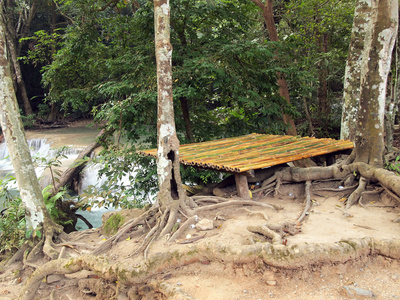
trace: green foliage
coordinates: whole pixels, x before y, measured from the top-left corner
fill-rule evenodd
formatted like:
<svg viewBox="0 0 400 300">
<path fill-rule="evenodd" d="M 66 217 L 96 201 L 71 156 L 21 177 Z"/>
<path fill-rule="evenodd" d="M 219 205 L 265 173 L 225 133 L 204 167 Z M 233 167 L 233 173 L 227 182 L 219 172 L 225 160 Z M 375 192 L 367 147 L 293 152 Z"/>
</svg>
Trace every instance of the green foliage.
<svg viewBox="0 0 400 300">
<path fill-rule="evenodd" d="M 55 193 L 55 185 L 59 182 L 59 178 L 62 174 L 61 170 L 59 169 L 62 165 L 61 160 L 67 158 L 66 153 L 68 147 L 64 146 L 54 150 L 54 154 L 47 157 L 35 157 L 34 160 L 36 165 L 44 167 L 44 170 L 48 169 L 51 177 L 52 184 L 45 187 L 42 192 L 46 208 L 49 212 L 50 216 L 56 223 L 64 226 L 66 225 L 73 224 L 73 220 L 69 218 L 68 214 L 63 210 L 63 200 L 69 196 L 65 187 L 61 188 L 59 192 Z"/>
<path fill-rule="evenodd" d="M 327 84 L 328 100 L 332 106 L 336 104 L 342 95 L 343 78 L 351 33 L 355 2 L 354 0 L 348 0 L 344 1 L 338 0 L 323 2 L 316 0 L 297 0 L 287 2 L 281 16 L 278 28 L 280 36 L 284 42 L 286 49 L 279 58 L 291 71 L 288 77 L 291 90 L 291 96 L 297 109 L 300 110 L 303 104 L 304 97 L 311 106 L 317 106 L 317 110 L 311 112 L 312 118 L 321 118 L 318 100 L 319 87 L 325 80 Z M 332 115 L 322 117 L 336 120 L 341 113 L 340 103 L 332 109 Z M 325 76 L 321 75 L 326 72 Z"/>
<path fill-rule="evenodd" d="M 114 235 L 123 224 L 124 222 L 124 218 L 118 213 L 117 213 L 108 218 L 103 227 L 103 231 L 105 235 L 110 236 L 110 235 Z"/>
<path fill-rule="evenodd" d="M 181 166 L 181 172 L 182 182 L 186 182 L 191 184 L 202 185 L 219 182 L 226 177 L 230 175 L 229 174 L 220 172 L 200 169 L 194 167 L 188 166 L 190 167 L 185 167 Z"/>
<path fill-rule="evenodd" d="M 99 157 L 93 162 L 100 164 L 99 177 L 105 177 L 104 183 L 100 187 L 90 186 L 79 196 L 79 202 L 85 206 L 96 205 L 99 207 L 130 208 L 139 208 L 143 207 L 151 201 L 151 197 L 157 193 L 157 185 L 156 166 L 153 160 L 148 158 L 139 157 L 135 152 L 128 148 L 120 149 L 113 147 L 102 153 L 104 155 Z"/>
<path fill-rule="evenodd" d="M 13 253 L 20 248 L 25 239 L 25 210 L 20 199 L 15 191 L 11 190 L 8 186 L 12 183 L 15 183 L 15 178 L 6 176 L 4 179 L 0 180 L 0 198 L 5 208 L 1 211 L 0 224 L 0 254 L 4 254 L 8 255 Z"/>
<path fill-rule="evenodd" d="M 323 80 L 328 83 L 328 99 L 332 104 L 340 97 L 355 0 L 338 1 L 299 0 L 274 3 L 275 19 L 280 38 L 279 42 L 268 42 L 259 8 L 250 1 L 231 0 L 213 1 L 178 0 L 171 3 L 171 41 L 173 48 L 173 88 L 177 133 L 182 144 L 192 141 L 187 138 L 184 105 L 186 102 L 195 142 L 245 134 L 252 132 L 282 134 L 287 129 L 281 118 L 284 113 L 300 119 L 304 100 L 314 109 L 310 111 L 314 119 L 320 117 L 318 105 L 318 88 Z M 119 137 L 117 143 L 124 142 L 125 146 L 105 147 L 101 159 L 102 168 L 100 174 L 108 179 L 102 187 L 92 187 L 79 198 L 88 206 L 92 200 L 99 206 L 130 207 L 141 206 L 149 201 L 149 195 L 155 195 L 157 188 L 155 161 L 135 154 L 136 147 L 146 143 L 146 148 L 155 147 L 157 127 L 157 89 L 154 38 L 153 2 L 139 1 L 136 9 L 124 1 L 112 2 L 101 0 L 57 0 L 57 6 L 64 19 L 70 21 L 66 27 L 53 33 L 40 31 L 28 40 L 33 45 L 23 59 L 27 62 L 43 66 L 43 84 L 48 90 L 47 103 L 56 103 L 64 113 L 82 117 L 93 116 Z M 182 177 L 185 182 L 203 183 L 218 180 L 220 174 L 189 169 L 182 170 Z M 332 133 L 325 130 L 329 124 L 333 130 L 340 119 L 340 106 L 330 114 L 322 117 L 315 126 L 322 136 Z M 280 96 L 277 81 L 278 72 L 286 77 L 290 88 L 291 106 Z M 43 163 L 50 169 L 55 184 L 57 175 L 53 176 L 58 163 L 57 159 Z M 48 106 L 38 106 L 41 114 L 47 113 Z M 128 178 L 129 184 L 120 185 L 122 177 Z M 325 79 L 320 76 L 322 70 L 328 71 Z M 324 40 L 328 46 L 324 49 Z M 299 132 L 307 134 L 305 129 Z"/>
<path fill-rule="evenodd" d="M 45 118 L 49 115 L 50 111 L 50 109 L 49 105 L 48 105 L 44 103 L 40 103 L 39 105 L 38 103 L 38 111 L 37 116 L 44 119 Z"/>
<path fill-rule="evenodd" d="M 18 58 L 23 61 L 25 63 L 32 63 L 35 67 L 39 65 L 49 65 L 53 60 L 56 49 L 59 45 L 61 38 L 60 29 L 57 29 L 54 33 L 50 34 L 44 30 L 36 31 L 32 37 L 28 37 L 20 39 L 20 42 L 29 42 L 30 47 L 26 55 Z"/>
<path fill-rule="evenodd" d="M 20 110 L 21 119 L 23 124 L 24 128 L 27 129 L 34 127 L 35 123 L 35 115 L 32 114 L 28 116 L 23 115 L 22 110 Z"/>
<path fill-rule="evenodd" d="M 59 178 L 62 174 L 62 172 L 58 169 L 56 168 L 61 168 L 62 164 L 61 160 L 66 158 L 68 157 L 64 154 L 68 148 L 67 146 L 64 146 L 54 150 L 54 155 L 53 155 L 46 157 L 34 157 L 35 164 L 39 166 L 44 167 L 44 170 L 49 169 L 51 177 L 52 182 L 52 186 L 55 187 L 57 182 L 59 182 Z"/>
<path fill-rule="evenodd" d="M 46 208 L 49 213 L 51 218 L 58 224 L 63 225 L 73 224 L 73 220 L 68 220 L 68 216 L 67 215 L 61 208 L 61 202 L 63 201 L 63 197 L 65 197 L 67 193 L 68 192 L 64 189 L 63 189 L 54 195 L 53 192 L 53 187 L 54 186 L 50 185 L 44 188 L 42 192 Z"/>
<path fill-rule="evenodd" d="M 391 171 L 393 171 L 398 175 L 400 175 L 400 156 L 397 156 L 393 162 L 388 162 L 385 166 L 385 168 Z"/>
</svg>

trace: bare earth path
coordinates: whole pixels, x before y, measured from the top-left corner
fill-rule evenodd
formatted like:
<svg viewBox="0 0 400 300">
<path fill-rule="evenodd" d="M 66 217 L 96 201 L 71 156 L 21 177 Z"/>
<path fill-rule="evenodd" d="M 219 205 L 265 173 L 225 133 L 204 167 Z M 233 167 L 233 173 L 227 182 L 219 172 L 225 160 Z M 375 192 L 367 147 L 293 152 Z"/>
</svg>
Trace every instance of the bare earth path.
<svg viewBox="0 0 400 300">
<path fill-rule="evenodd" d="M 188 295 L 187 298 L 170 298 L 174 299 L 224 299 L 228 300 L 243 299 L 350 299 L 367 299 L 373 297 L 377 299 L 400 299 L 400 261 L 377 255 L 366 255 L 355 259 L 350 258 L 347 262 L 310 265 L 293 269 L 284 269 L 266 265 L 261 262 L 254 261 L 235 263 L 233 259 L 204 260 L 191 263 L 175 268 L 169 268 L 153 276 L 149 281 L 165 284 L 180 291 L 180 295 Z M 300 226 L 301 233 L 286 237 L 287 246 L 301 243 L 316 244 L 335 243 L 342 239 L 370 237 L 381 239 L 400 239 L 400 224 L 391 222 L 398 217 L 400 210 L 390 199 L 381 199 L 377 197 L 363 200 L 364 207 L 356 206 L 351 209 L 352 217 L 345 218 L 341 211 L 344 205 L 340 200 L 345 193 L 318 192 L 318 196 L 314 194 L 312 198 L 313 204 L 310 213 Z M 286 219 L 295 219 L 302 213 L 304 198 L 302 184 L 283 185 L 278 196 L 254 200 L 283 206 L 284 210 L 276 211 L 267 208 L 249 207 L 226 208 L 201 214 L 198 218 L 206 218 L 214 221 L 214 228 L 204 232 L 190 227 L 178 242 L 168 246 L 163 240 L 153 244 L 149 250 L 148 257 L 156 257 L 167 251 L 172 252 L 184 249 L 189 250 L 202 245 L 221 244 L 234 247 L 238 245 L 252 245 L 269 242 L 263 236 L 249 232 L 246 226 L 280 222 Z M 39 299 L 110 299 L 100 293 L 91 292 L 82 282 L 90 281 L 106 283 L 91 273 L 87 275 L 80 273 L 63 276 L 55 275 L 48 276 L 47 282 L 42 282 L 38 291 Z M 0 275 L 0 300 L 16 299 L 32 269 L 20 270 L 22 263 L 16 263 Z M 135 237 L 123 239 L 104 255 L 109 262 L 119 262 L 125 265 L 134 265 L 143 261 L 143 256 L 132 255 L 133 251 L 138 245 L 139 239 Z M 92 229 L 78 241 L 95 246 L 104 242 L 107 237 L 103 235 L 100 229 Z M 129 298 L 122 287 L 119 299 L 167 299 L 148 290 L 142 292 L 141 297 Z M 66 256 L 74 257 L 85 254 L 84 250 L 77 251 L 66 247 Z M 194 237 L 202 237 L 205 232 L 205 237 L 191 243 L 184 243 Z"/>
</svg>

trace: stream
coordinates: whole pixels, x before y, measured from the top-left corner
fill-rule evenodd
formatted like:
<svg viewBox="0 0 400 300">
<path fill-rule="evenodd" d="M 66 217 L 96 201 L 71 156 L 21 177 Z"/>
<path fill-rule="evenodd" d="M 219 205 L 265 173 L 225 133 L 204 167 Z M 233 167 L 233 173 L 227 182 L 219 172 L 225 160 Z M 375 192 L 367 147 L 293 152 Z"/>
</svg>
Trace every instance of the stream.
<svg viewBox="0 0 400 300">
<path fill-rule="evenodd" d="M 93 142 L 100 131 L 98 128 L 78 127 L 69 127 L 65 128 L 44 130 L 35 130 L 27 131 L 26 134 L 32 157 L 38 156 L 47 158 L 54 157 L 55 149 L 66 145 L 69 148 L 63 153 L 68 157 L 62 160 L 63 166 L 68 167 L 77 157 L 82 150 L 87 146 Z M 105 179 L 98 179 L 98 173 L 99 167 L 93 164 L 90 164 L 84 169 L 81 181 L 82 191 L 90 185 L 96 185 L 100 186 Z M 79 211 L 78 213 L 82 215 L 92 224 L 95 229 L 102 225 L 101 220 L 102 215 L 106 212 L 115 209 L 94 206 L 90 211 Z M 11 162 L 8 157 L 9 154 L 5 142 L 0 145 L 0 178 L 4 178 L 8 174 L 13 176 L 13 168 Z M 77 230 L 83 230 L 88 228 L 84 222 L 78 219 Z M 36 172 L 39 179 L 43 181 L 43 168 L 37 167 Z M 42 187 L 51 183 L 49 182 L 41 182 Z M 17 189 L 17 186 L 10 186 L 11 189 Z M 0 199 L 0 209 L 2 206 L 2 202 Z"/>
</svg>

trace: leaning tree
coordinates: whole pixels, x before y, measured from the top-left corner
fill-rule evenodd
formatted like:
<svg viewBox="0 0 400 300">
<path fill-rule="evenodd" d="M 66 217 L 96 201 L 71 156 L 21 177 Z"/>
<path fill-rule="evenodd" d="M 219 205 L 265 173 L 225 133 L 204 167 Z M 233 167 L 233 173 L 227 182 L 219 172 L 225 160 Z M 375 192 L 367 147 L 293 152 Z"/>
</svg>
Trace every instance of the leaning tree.
<svg viewBox="0 0 400 300">
<path fill-rule="evenodd" d="M 62 229 L 54 223 L 45 207 L 45 204 L 32 161 L 23 126 L 13 85 L 8 56 L 8 50 L 5 38 L 5 20 L 1 16 L 0 21 L 0 120 L 1 126 L 10 155 L 11 161 L 13 165 L 22 203 L 24 204 L 26 211 L 25 217 L 27 230 L 40 237 L 43 230 L 45 234 L 45 242 L 43 250 L 50 258 L 55 258 L 55 253 L 52 245 L 52 239 L 54 232 L 58 232 Z M 0 1 L 0 11 L 3 11 L 3 7 L 4 1 Z"/>
</svg>

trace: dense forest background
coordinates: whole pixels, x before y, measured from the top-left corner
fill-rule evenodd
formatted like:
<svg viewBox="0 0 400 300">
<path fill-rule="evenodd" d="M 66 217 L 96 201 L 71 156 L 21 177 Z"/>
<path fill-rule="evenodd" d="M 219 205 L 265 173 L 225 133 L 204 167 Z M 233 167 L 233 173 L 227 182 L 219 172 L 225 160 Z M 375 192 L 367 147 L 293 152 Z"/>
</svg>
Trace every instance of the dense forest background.
<svg viewBox="0 0 400 300">
<path fill-rule="evenodd" d="M 295 1 L 274 1 L 273 18 L 279 39 L 272 38 L 260 8 L 250 0 L 228 1 L 179 1 L 171 3 L 171 40 L 173 47 L 174 98 L 177 129 L 181 143 L 200 141 L 249 133 L 284 133 L 288 128 L 282 118 L 283 113 L 291 116 L 295 121 L 298 134 L 339 138 L 344 73 L 351 32 L 355 1 L 321 1 L 317 0 Z M 26 125 L 34 125 L 34 121 L 49 122 L 85 118 L 107 121 L 107 126 L 124 132 L 130 140 L 137 140 L 145 133 L 155 138 L 156 110 L 156 73 L 155 69 L 153 4 L 145 1 L 26 1 L 7 1 L 6 15 L 9 32 L 13 34 L 18 61 L 13 65 L 20 64 L 22 80 L 15 76 L 19 103 L 24 112 Z M 290 104 L 279 93 L 277 76 L 283 76 L 287 82 L 290 99 Z M 25 83 L 28 101 L 24 101 L 23 83 Z"/>
<path fill-rule="evenodd" d="M 203 141 L 252 133 L 283 134 L 340 138 L 345 72 L 352 32 L 356 0 L 332 1 L 309 0 L 281 1 L 238 0 L 208 1 L 178 0 L 171 3 L 171 28 L 173 92 L 177 133 L 181 144 Z M 88 0 L 68 1 L 8 0 L 2 13 L 7 28 L 6 39 L 13 68 L 14 84 L 25 127 L 57 126 L 57 122 L 63 123 L 76 120 L 93 119 L 105 128 L 113 142 L 104 146 L 101 160 L 104 166 L 100 172 L 110 178 L 106 190 L 121 190 L 116 181 L 138 166 L 135 178 L 129 178 L 133 186 L 108 200 L 115 206 L 123 204 L 129 207 L 142 203 L 143 194 L 155 194 L 157 190 L 156 164 L 154 160 L 137 156 L 134 147 L 155 147 L 157 138 L 157 79 L 154 37 L 154 15 L 153 2 L 120 0 L 102 1 Z M 219 173 L 190 168 L 181 169 L 183 182 L 202 184 L 222 179 Z M 396 69 L 397 59 L 394 53 L 388 82 L 387 103 L 391 113 L 397 114 L 398 99 L 395 95 Z M 91 190 L 86 196 L 95 195 L 100 191 Z M 126 201 L 133 196 L 137 201 Z"/>
</svg>

